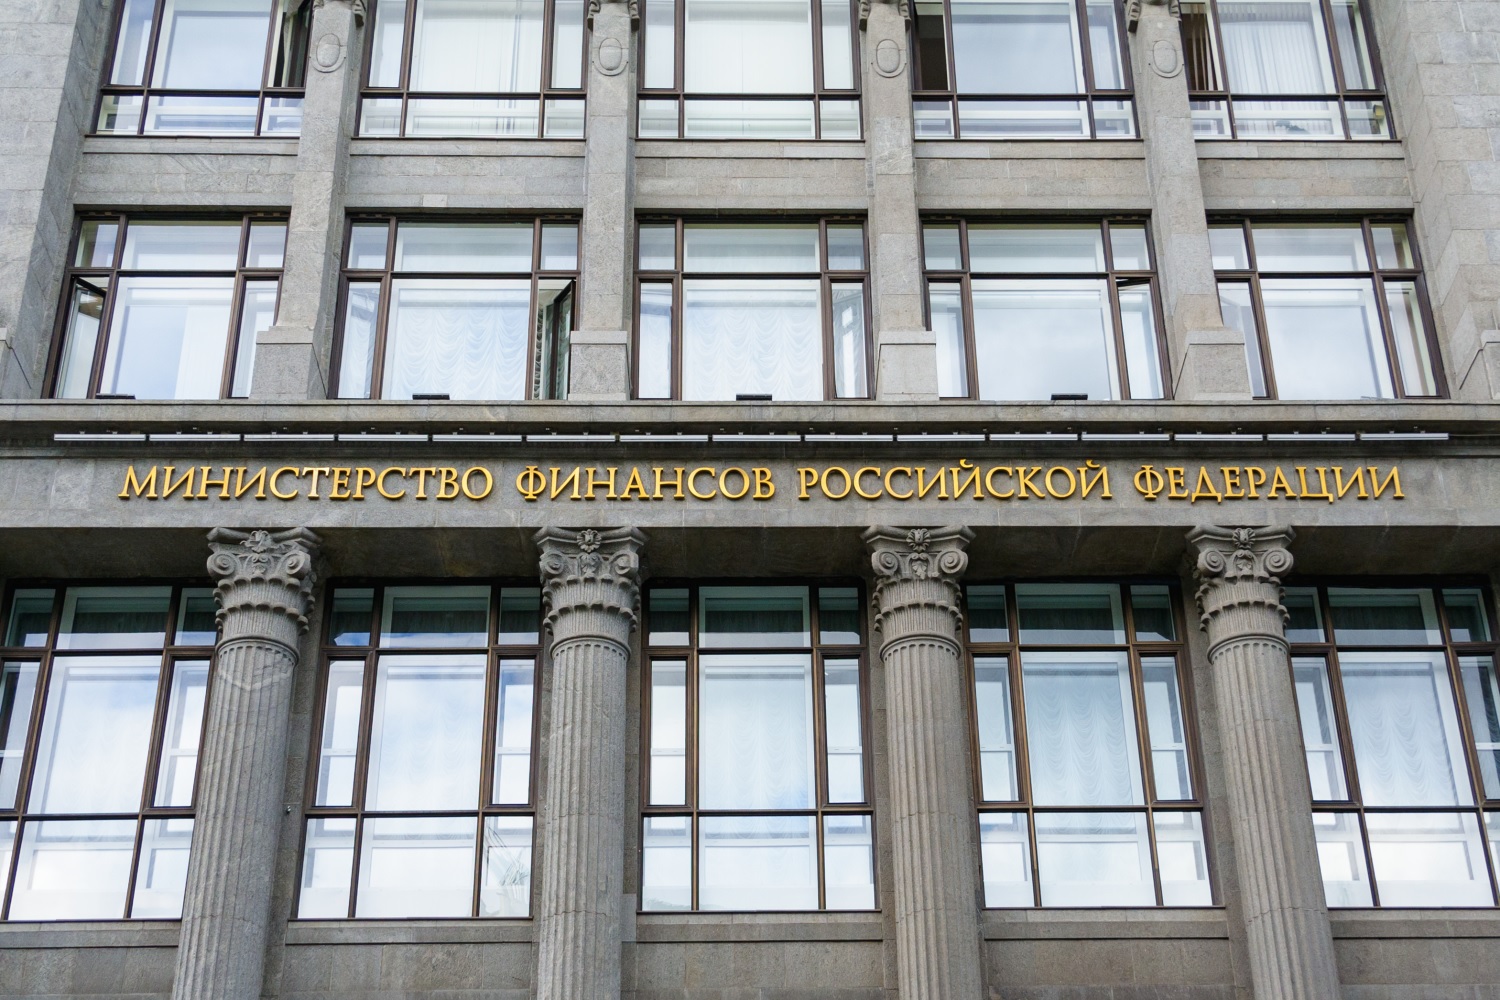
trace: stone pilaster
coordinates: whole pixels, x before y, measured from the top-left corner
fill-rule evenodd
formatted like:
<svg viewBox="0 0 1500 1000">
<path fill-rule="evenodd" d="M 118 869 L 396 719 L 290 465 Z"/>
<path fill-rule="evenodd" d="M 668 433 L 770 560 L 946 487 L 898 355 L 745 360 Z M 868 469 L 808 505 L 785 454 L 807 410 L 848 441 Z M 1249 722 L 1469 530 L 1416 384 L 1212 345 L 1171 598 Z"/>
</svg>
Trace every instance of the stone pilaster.
<svg viewBox="0 0 1500 1000">
<path fill-rule="evenodd" d="M 1232 400 L 1252 398 L 1243 334 L 1223 326 L 1213 266 L 1184 65 L 1177 0 L 1148 2 L 1133 0 L 1129 5 L 1135 89 L 1152 202 L 1151 225 L 1157 260 L 1175 398 L 1197 400 Z"/>
<path fill-rule="evenodd" d="M 1197 602 L 1208 640 L 1225 766 L 1230 825 L 1233 832 L 1254 996 L 1259 1000 L 1325 1000 L 1341 995 L 1311 817 L 1311 800 L 1285 635 L 1280 580 L 1293 566 L 1287 546 L 1295 535 L 1291 528 L 1202 527 L 1188 533 L 1189 550 L 1196 552 Z"/>
<path fill-rule="evenodd" d="M 216 650 L 209 718 L 199 769 L 196 813 L 172 1000 L 255 1000 L 260 996 L 276 854 L 281 821 L 289 708 L 300 633 L 307 627 L 318 539 L 310 530 L 298 528 L 279 532 L 213 530 L 208 570 L 216 580 L 220 636 Z"/>
<path fill-rule="evenodd" d="M 876 397 L 883 400 L 935 400 L 938 395 L 936 339 L 924 320 L 921 237 L 915 186 L 913 123 L 907 24 L 909 10 L 906 0 L 861 2 L 865 134 L 867 154 L 866 165 L 869 192 L 868 239 L 872 255 L 873 328 L 876 332 Z"/>
<path fill-rule="evenodd" d="M 885 677 L 891 796 L 888 822 L 894 858 L 894 913 L 896 925 L 899 992 L 903 1000 L 978 1000 L 982 990 L 971 773 L 966 741 L 954 736 L 967 731 L 960 635 L 962 617 L 958 582 L 969 562 L 964 550 L 974 534 L 966 527 L 926 528 L 871 527 L 863 536 L 869 548 L 876 581 L 874 599 Z"/>
<path fill-rule="evenodd" d="M 258 335 L 251 398 L 270 400 L 325 399 L 333 375 L 329 369 L 343 240 L 349 140 L 352 132 L 362 65 L 362 25 L 365 15 L 364 0 L 315 0 L 302 124 L 292 194 L 284 269 L 276 324 Z"/>
<path fill-rule="evenodd" d="M 631 528 L 572 531 L 547 527 L 537 533 L 546 622 L 551 635 L 552 706 L 541 837 L 543 857 L 541 898 L 537 916 L 538 961 L 536 1000 L 616 1000 L 620 997 L 627 679 L 631 633 L 638 624 L 643 533 Z"/>
<path fill-rule="evenodd" d="M 626 400 L 630 395 L 629 331 L 632 326 L 634 225 L 634 151 L 636 84 L 634 29 L 638 19 L 636 2 L 591 0 L 587 91 L 585 200 L 581 222 L 581 269 L 585 277 L 581 287 L 578 329 L 570 341 L 569 399 L 585 401 Z"/>
</svg>

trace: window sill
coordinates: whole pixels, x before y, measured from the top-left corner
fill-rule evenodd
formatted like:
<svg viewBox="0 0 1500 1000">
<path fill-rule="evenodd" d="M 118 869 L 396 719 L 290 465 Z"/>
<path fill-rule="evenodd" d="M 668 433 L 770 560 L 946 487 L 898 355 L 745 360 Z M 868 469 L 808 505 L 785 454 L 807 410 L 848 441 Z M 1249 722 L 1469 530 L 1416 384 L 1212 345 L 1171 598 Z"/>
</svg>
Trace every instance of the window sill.
<svg viewBox="0 0 1500 1000">
<path fill-rule="evenodd" d="M 418 919 L 396 920 L 348 919 L 336 920 L 292 920 L 286 926 L 285 943 L 289 945 L 344 944 L 507 943 L 531 943 L 534 939 L 534 925 L 530 918 L 500 918 L 460 918 L 428 920 Z"/>
<path fill-rule="evenodd" d="M 0 951 L 10 949 L 100 948 L 176 947 L 179 939 L 180 922 L 175 920 L 121 920 L 104 921 L 0 921 Z"/>
<path fill-rule="evenodd" d="M 1044 908 L 993 910 L 982 911 L 980 921 L 982 937 L 987 941 L 1041 939 L 1145 939 L 1160 938 L 1183 939 L 1226 939 L 1230 936 L 1227 915 L 1224 907 L 1179 908 L 1142 907 L 1138 908 L 1084 909 L 1048 909 Z"/>
<path fill-rule="evenodd" d="M 1334 937 L 1338 939 L 1463 938 L 1500 938 L 1500 910 L 1493 907 L 1475 908 L 1389 908 L 1334 909 L 1329 912 Z"/>
<path fill-rule="evenodd" d="M 507 157 L 583 157 L 585 148 L 584 139 L 501 138 L 452 137 L 448 138 L 414 137 L 382 137 L 368 136 L 351 138 L 349 147 L 350 155 L 371 155 L 425 157 L 438 156 Z"/>
<path fill-rule="evenodd" d="M 1257 158 L 1310 159 L 1384 159 L 1403 160 L 1406 156 L 1401 140 L 1306 140 L 1294 139 L 1272 140 L 1200 140 L 1195 143 L 1199 159 L 1253 159 Z"/>
<path fill-rule="evenodd" d="M 116 154 L 203 153 L 219 155 L 277 155 L 296 156 L 300 140 L 296 137 L 277 138 L 242 136 L 209 137 L 201 136 L 161 136 L 155 135 L 133 136 L 91 135 L 83 137 L 83 153 L 109 153 Z"/>
<path fill-rule="evenodd" d="M 879 941 L 885 938 L 885 916 L 879 911 L 857 912 L 838 911 L 770 912 L 748 912 L 736 913 L 699 911 L 666 913 L 662 912 L 637 913 L 635 941 L 652 943 L 710 941 Z"/>
<path fill-rule="evenodd" d="M 1002 140 L 970 139 L 917 139 L 914 143 L 914 158 L 922 159 L 1143 159 L 1145 155 L 1144 143 L 1138 138 L 1132 139 L 1059 139 L 1044 140 L 1026 139 Z"/>
</svg>

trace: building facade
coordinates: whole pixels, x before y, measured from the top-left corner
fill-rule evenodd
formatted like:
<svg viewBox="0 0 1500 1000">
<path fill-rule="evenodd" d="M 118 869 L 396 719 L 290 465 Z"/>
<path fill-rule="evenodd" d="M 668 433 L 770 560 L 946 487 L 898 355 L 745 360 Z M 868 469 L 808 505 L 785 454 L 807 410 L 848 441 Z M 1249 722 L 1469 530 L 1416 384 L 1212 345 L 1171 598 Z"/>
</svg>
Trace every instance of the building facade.
<svg viewBox="0 0 1500 1000">
<path fill-rule="evenodd" d="M 0 997 L 375 998 L 594 1000 L 1500 1000 L 1500 686 L 1495 598 L 1500 545 L 1500 5 L 1489 0 L 638 0 L 8 0 L 0 58 Z"/>
</svg>

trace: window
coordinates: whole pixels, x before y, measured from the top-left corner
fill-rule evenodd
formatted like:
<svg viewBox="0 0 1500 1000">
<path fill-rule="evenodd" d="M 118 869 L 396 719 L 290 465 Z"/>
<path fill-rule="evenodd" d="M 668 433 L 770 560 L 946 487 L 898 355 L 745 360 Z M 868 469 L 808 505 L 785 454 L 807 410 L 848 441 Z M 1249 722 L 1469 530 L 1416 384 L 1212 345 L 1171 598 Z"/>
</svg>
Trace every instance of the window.
<svg viewBox="0 0 1500 1000">
<path fill-rule="evenodd" d="M 640 138 L 857 140 L 861 138 L 856 20 L 851 0 L 644 0 L 638 131 Z"/>
<path fill-rule="evenodd" d="M 373 22 L 367 33 L 367 71 L 360 106 L 358 136 L 536 138 L 580 138 L 584 131 L 585 0 L 375 0 Z"/>
<path fill-rule="evenodd" d="M 313 0 L 125 0 L 119 7 L 115 46 L 107 70 L 96 125 L 99 134 L 297 136 L 300 130 Z"/>
<path fill-rule="evenodd" d="M 1012 585 L 973 585 L 966 587 L 968 641 L 972 683 L 982 877 L 986 907 L 1208 906 L 1213 900 L 1205 842 L 1193 723 L 1175 588 L 1165 584 L 1019 583 Z"/>
<path fill-rule="evenodd" d="M 351 221 L 346 256 L 342 328 L 335 362 L 338 398 L 506 400 L 566 398 L 568 355 L 577 287 L 578 230 L 576 221 L 450 222 L 359 218 Z"/>
<path fill-rule="evenodd" d="M 333 590 L 327 614 L 322 698 L 317 720 L 297 912 L 299 918 L 527 917 L 530 913 L 534 803 L 535 698 L 540 635 L 540 588 L 470 585 L 339 587 Z"/>
<path fill-rule="evenodd" d="M 1377 399 L 1442 396 L 1445 392 L 1417 250 L 1403 221 L 1368 220 L 1320 223 L 1240 221 L 1211 224 L 1210 240 L 1224 323 L 1245 335 L 1248 367 L 1255 396 L 1291 400 Z"/>
<path fill-rule="evenodd" d="M 1137 135 L 1120 5 L 1109 0 L 915 0 L 912 26 L 914 61 L 914 118 L 916 139 L 1127 139 Z"/>
<path fill-rule="evenodd" d="M 647 681 L 643 685 L 643 825 L 640 900 L 643 911 L 871 910 L 875 907 L 873 838 L 869 771 L 864 749 L 868 715 L 864 662 L 861 591 L 855 586 L 655 586 L 647 594 Z"/>
<path fill-rule="evenodd" d="M 1480 587 L 1457 584 L 1440 586 L 1317 586 L 1286 588 L 1287 634 L 1313 801 L 1313 824 L 1329 907 L 1402 907 L 1493 906 L 1496 900 L 1490 857 L 1500 861 L 1500 812 L 1483 809 L 1500 805 L 1500 686 L 1497 681 L 1489 594 Z"/>
<path fill-rule="evenodd" d="M 1350 0 L 1184 0 L 1181 23 L 1195 134 L 1199 139 L 1391 139 L 1392 134 L 1365 2 Z"/>
<path fill-rule="evenodd" d="M 180 917 L 193 831 L 197 761 L 203 734 L 216 629 L 216 606 L 211 589 L 161 586 L 35 586 L 13 589 L 0 648 L 0 874 L 5 889 L 0 914 L 11 920 L 175 919 Z"/>
<path fill-rule="evenodd" d="M 992 400 L 1105 399 L 1163 399 L 1168 385 L 1148 230 L 1143 222 L 1121 220 L 1084 224 L 1001 224 L 931 221 L 924 224 L 923 236 L 930 326 L 936 332 L 940 396 Z"/>
<path fill-rule="evenodd" d="M 275 322 L 286 237 L 286 221 L 272 218 L 215 219 L 140 219 L 113 216 L 80 220 L 60 316 L 59 347 L 53 362 L 52 394 L 58 398 L 191 399 L 243 398 L 250 394 L 257 336 Z"/>
<path fill-rule="evenodd" d="M 868 314 L 866 256 L 863 225 L 857 221 L 829 220 L 821 223 L 757 224 L 642 222 L 639 228 L 638 316 L 635 358 L 636 398 L 699 400 L 771 399 L 778 401 L 868 397 L 872 377 L 866 318 Z"/>
</svg>

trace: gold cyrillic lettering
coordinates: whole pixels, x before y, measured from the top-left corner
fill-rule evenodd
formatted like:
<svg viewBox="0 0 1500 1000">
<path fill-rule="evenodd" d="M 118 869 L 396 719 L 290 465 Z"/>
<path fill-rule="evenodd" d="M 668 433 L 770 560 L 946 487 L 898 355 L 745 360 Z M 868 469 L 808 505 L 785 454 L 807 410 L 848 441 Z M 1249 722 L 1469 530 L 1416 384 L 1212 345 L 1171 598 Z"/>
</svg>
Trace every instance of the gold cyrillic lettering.
<svg viewBox="0 0 1500 1000">
<path fill-rule="evenodd" d="M 118 495 L 120 499 L 130 499 L 132 491 L 137 498 L 143 495 L 148 499 L 157 499 L 156 489 L 157 467 L 153 465 L 143 481 L 138 477 L 134 465 L 129 465 L 126 470 L 122 490 Z"/>
<path fill-rule="evenodd" d="M 464 473 L 461 484 L 462 492 L 470 500 L 484 500 L 493 490 L 493 478 L 487 468 L 481 467 L 470 467 Z M 482 491 L 476 493 L 470 486 L 470 478 L 476 474 L 480 475 L 484 481 L 484 487 Z"/>
<path fill-rule="evenodd" d="M 1054 466 L 1048 470 L 1044 480 L 1044 484 L 1049 495 L 1057 499 L 1063 499 L 1071 497 L 1077 491 L 1077 482 L 1072 469 L 1062 466 Z M 1053 481 L 1054 474 L 1062 473 L 1066 478 L 1069 485 L 1068 491 L 1064 493 L 1054 490 Z"/>
<path fill-rule="evenodd" d="M 631 490 L 637 491 L 638 499 L 650 501 L 651 497 L 644 484 L 638 467 L 632 465 L 630 474 L 620 493 L 620 499 L 625 500 L 636 499 L 631 496 Z"/>
<path fill-rule="evenodd" d="M 729 467 L 720 472 L 718 479 L 719 493 L 729 500 L 737 500 L 747 496 L 751 488 L 751 478 L 745 470 L 738 467 Z M 731 473 L 739 475 L 742 481 L 742 487 L 738 493 L 731 493 L 726 482 L 727 478 Z"/>
<path fill-rule="evenodd" d="M 854 475 L 854 492 L 862 498 L 870 500 L 880 499 L 881 495 L 880 476 L 882 471 L 878 468 L 866 466 L 858 469 Z M 873 474 L 876 478 L 876 493 L 867 493 L 862 486 L 862 478 L 867 474 Z"/>
<path fill-rule="evenodd" d="M 685 500 L 684 487 L 684 467 L 675 467 L 676 478 L 668 480 L 663 475 L 663 467 L 653 467 L 655 484 L 653 499 L 663 499 L 662 488 L 666 485 L 672 486 L 674 490 L 674 500 Z"/>
<path fill-rule="evenodd" d="M 270 477 L 269 486 L 272 496 L 281 500 L 290 500 L 296 498 L 300 492 L 295 488 L 290 492 L 284 493 L 278 488 L 280 477 L 289 472 L 295 480 L 300 474 L 296 467 L 280 467 Z"/>
<path fill-rule="evenodd" d="M 1405 499 L 1399 480 L 1399 467 L 1393 466 L 1383 483 L 1378 481 L 1377 466 L 1369 466 L 1371 488 L 1375 499 L 1379 499 L 1387 487 L 1393 487 L 1393 499 Z"/>
<path fill-rule="evenodd" d="M 716 488 L 711 488 L 710 492 L 705 494 L 698 491 L 696 484 L 698 477 L 705 474 L 712 478 L 716 477 L 716 469 L 712 467 L 697 467 L 688 476 L 687 485 L 689 493 L 695 498 L 701 500 L 713 499 L 717 492 Z"/>
<path fill-rule="evenodd" d="M 842 499 L 848 496 L 852 487 L 852 480 L 847 470 L 841 467 L 834 466 L 826 469 L 822 474 L 820 481 L 820 487 L 824 495 L 831 499 Z M 833 493 L 829 487 L 829 478 L 832 473 L 838 473 L 843 479 L 843 492 Z"/>
<path fill-rule="evenodd" d="M 407 471 L 402 467 L 386 467 L 380 471 L 375 484 L 377 491 L 381 497 L 390 500 L 396 500 L 405 496 L 408 492 L 405 488 L 395 493 L 388 492 L 385 486 L 386 477 L 394 473 L 404 479 Z M 528 500 L 536 498 L 534 494 L 526 496 Z M 520 478 L 518 477 L 518 487 Z"/>
<path fill-rule="evenodd" d="M 1276 465 L 1271 482 L 1271 487 L 1267 495 L 1267 499 L 1277 499 L 1277 491 L 1281 490 L 1285 492 L 1287 499 L 1297 499 L 1297 494 L 1293 491 L 1281 468 Z"/>
</svg>

